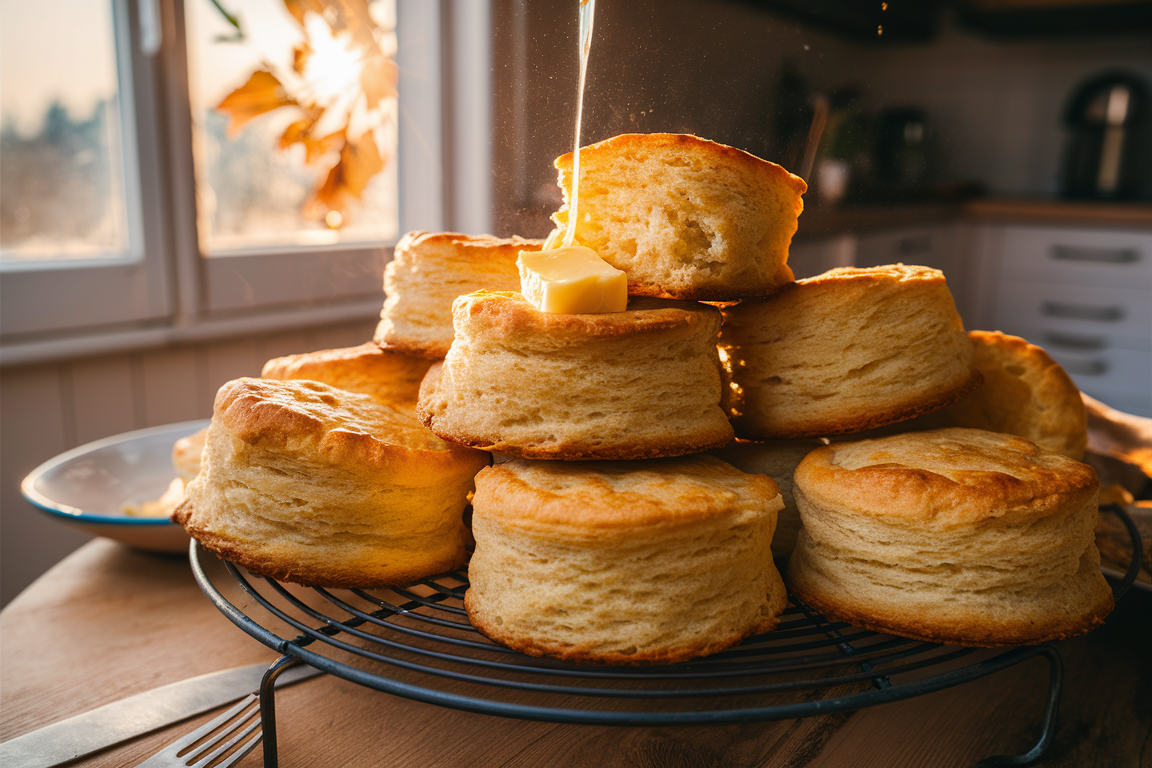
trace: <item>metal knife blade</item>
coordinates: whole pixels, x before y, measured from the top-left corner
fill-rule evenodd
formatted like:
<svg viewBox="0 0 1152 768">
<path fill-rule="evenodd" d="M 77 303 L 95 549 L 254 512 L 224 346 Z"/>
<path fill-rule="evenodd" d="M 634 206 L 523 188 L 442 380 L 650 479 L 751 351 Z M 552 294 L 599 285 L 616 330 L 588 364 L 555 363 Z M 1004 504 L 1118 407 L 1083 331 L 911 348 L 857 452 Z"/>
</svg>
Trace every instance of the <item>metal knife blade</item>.
<svg viewBox="0 0 1152 768">
<path fill-rule="evenodd" d="M 7 768 L 50 768 L 238 700 L 258 690 L 263 676 L 272 663 L 259 663 L 202 675 L 133 695 L 39 729 L 0 744 L 0 764 Z M 322 672 L 304 664 L 284 670 L 276 680 L 277 688 L 313 677 Z"/>
</svg>

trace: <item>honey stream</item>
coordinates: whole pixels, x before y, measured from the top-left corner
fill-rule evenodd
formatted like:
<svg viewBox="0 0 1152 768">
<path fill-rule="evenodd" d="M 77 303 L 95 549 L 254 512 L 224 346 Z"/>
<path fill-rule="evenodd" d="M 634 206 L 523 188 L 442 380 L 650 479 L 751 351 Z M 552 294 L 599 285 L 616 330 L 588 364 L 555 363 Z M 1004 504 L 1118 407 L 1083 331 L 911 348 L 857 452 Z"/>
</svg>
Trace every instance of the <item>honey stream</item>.
<svg viewBox="0 0 1152 768">
<path fill-rule="evenodd" d="M 580 149 L 582 114 L 587 66 L 591 45 L 595 4 L 595 0 L 580 0 L 579 9 L 579 72 L 577 106 L 576 112 L 571 191 L 567 224 L 562 243 L 565 247 L 573 245 L 578 212 L 580 168 Z"/>
</svg>

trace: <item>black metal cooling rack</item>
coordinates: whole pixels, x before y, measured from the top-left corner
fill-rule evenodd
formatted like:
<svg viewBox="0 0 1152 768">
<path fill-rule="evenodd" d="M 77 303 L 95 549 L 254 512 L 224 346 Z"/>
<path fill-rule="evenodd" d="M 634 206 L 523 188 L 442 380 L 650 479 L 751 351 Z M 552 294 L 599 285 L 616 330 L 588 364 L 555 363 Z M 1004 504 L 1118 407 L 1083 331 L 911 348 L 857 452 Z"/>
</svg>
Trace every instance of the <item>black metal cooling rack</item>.
<svg viewBox="0 0 1152 768">
<path fill-rule="evenodd" d="M 202 559 L 204 550 L 193 540 L 189 555 L 197 582 L 216 607 L 245 632 L 283 655 L 266 672 L 261 688 L 264 768 L 278 766 L 273 682 L 283 669 L 300 662 L 376 690 L 446 707 L 506 717 L 562 723 L 638 726 L 735 723 L 787 719 L 858 709 L 926 694 L 990 675 L 1039 655 L 1049 661 L 1049 687 L 1039 740 L 1026 754 L 985 758 L 980 766 L 1029 765 L 1042 755 L 1052 739 L 1062 680 L 1062 660 L 1056 648 L 1047 645 L 994 649 L 974 649 L 928 643 L 872 632 L 829 620 L 792 597 L 776 628 L 702 660 L 650 667 L 612 667 L 570 664 L 530 657 L 490 642 L 469 624 L 463 606 L 467 569 L 422 580 L 404 588 L 369 590 L 307 589 L 248 574 L 229 563 L 211 576 Z M 1124 579 L 1112 587 L 1117 600 L 1132 585 L 1140 567 L 1140 538 L 1133 523 L 1120 507 L 1110 507 L 1124 522 L 1133 541 L 1134 557 Z M 226 598 L 216 582 L 234 594 Z"/>
</svg>

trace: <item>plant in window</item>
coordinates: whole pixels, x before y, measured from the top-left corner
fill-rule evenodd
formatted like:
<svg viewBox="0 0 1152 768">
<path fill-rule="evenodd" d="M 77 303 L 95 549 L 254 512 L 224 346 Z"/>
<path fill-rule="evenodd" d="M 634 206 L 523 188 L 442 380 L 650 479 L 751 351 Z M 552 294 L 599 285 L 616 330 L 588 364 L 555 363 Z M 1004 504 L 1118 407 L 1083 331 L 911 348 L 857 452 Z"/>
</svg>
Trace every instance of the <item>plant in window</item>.
<svg viewBox="0 0 1152 768">
<path fill-rule="evenodd" d="M 286 9 L 301 27 L 304 40 L 294 46 L 291 68 L 276 67 L 265 60 L 244 84 L 227 95 L 215 109 L 229 116 L 229 134 L 235 136 L 248 122 L 264 114 L 287 106 L 303 113 L 283 131 L 278 140 L 279 149 L 303 145 L 306 165 L 328 164 L 328 173 L 307 198 L 301 212 L 307 219 L 324 221 L 335 229 L 346 221 L 352 201 L 359 200 L 368 182 L 390 162 L 396 127 L 397 103 L 397 68 L 393 58 L 395 42 L 390 23 L 374 16 L 371 0 L 283 0 Z M 237 32 L 236 40 L 245 37 L 240 20 L 212 1 Z"/>
</svg>

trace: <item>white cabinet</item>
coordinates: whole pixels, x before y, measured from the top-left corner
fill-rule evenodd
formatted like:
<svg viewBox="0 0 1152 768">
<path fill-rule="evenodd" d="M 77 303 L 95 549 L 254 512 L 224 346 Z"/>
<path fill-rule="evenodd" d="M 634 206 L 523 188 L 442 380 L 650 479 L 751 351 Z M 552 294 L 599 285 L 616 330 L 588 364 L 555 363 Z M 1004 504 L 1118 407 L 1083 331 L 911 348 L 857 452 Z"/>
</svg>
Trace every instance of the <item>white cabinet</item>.
<svg viewBox="0 0 1152 768">
<path fill-rule="evenodd" d="M 967 327 L 975 327 L 976 301 L 971 285 L 973 271 L 966 256 L 971 249 L 971 227 L 962 223 L 938 222 L 929 224 L 888 228 L 793 241 L 788 261 L 797 279 L 814 276 L 835 267 L 846 266 L 871 267 L 898 263 L 931 267 L 942 271 Z"/>
<path fill-rule="evenodd" d="M 980 250 L 973 261 L 981 267 L 979 327 L 1021 336 L 1045 348 L 1069 373 L 1083 391 L 1119 409 L 1140 415 L 1152 416 L 1152 231 L 1142 230 L 1005 225 L 987 225 L 982 233 Z"/>
</svg>

